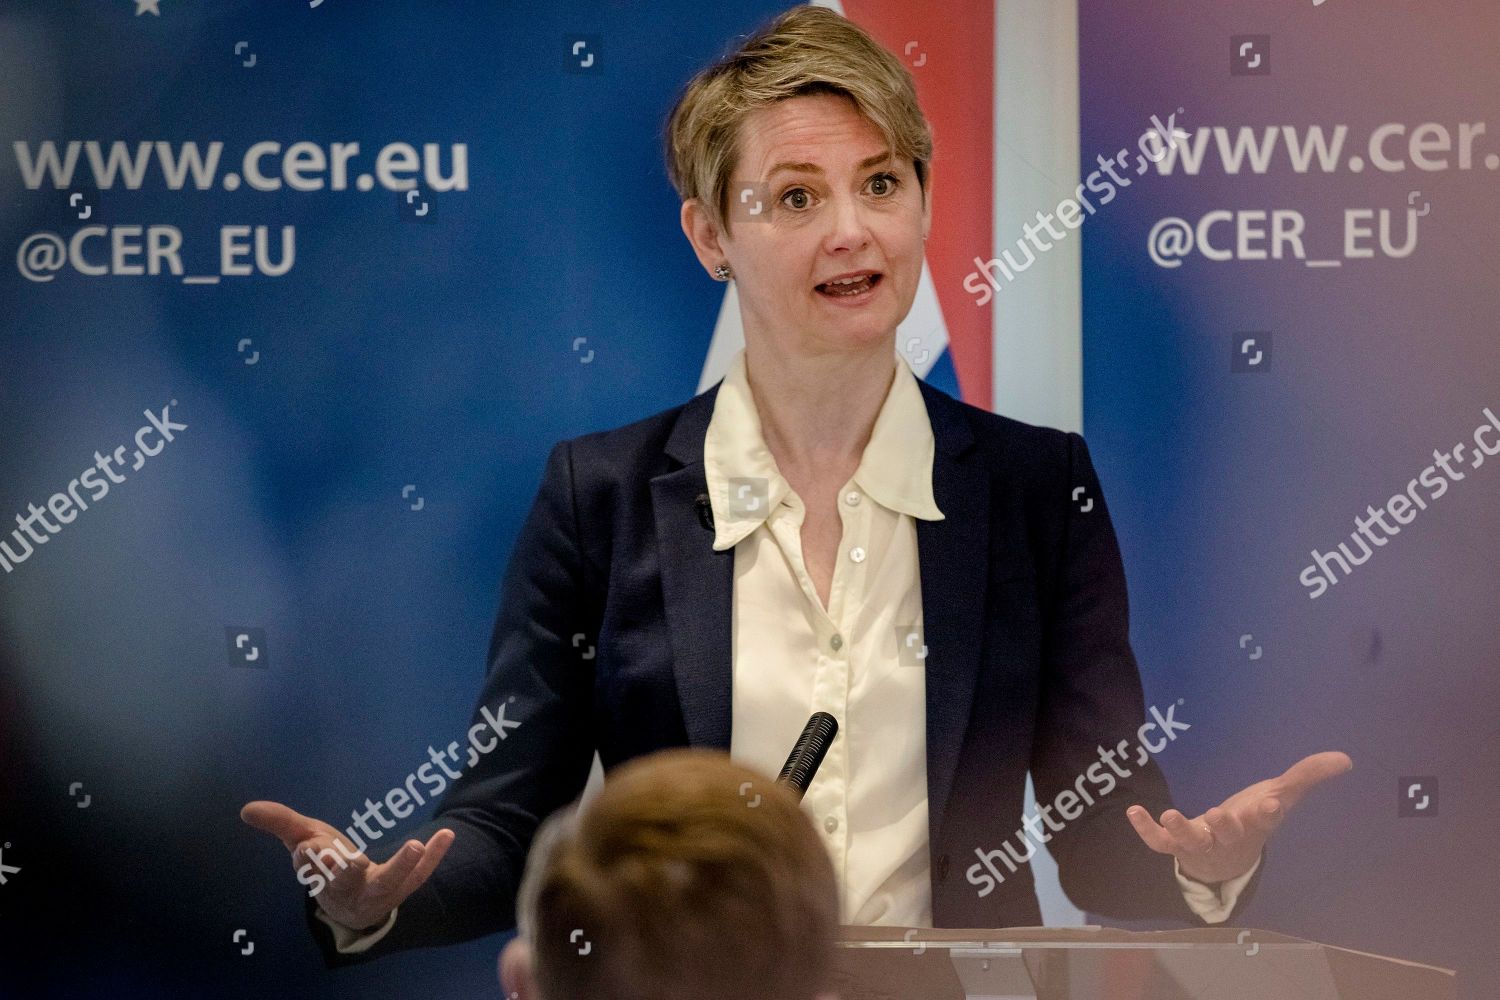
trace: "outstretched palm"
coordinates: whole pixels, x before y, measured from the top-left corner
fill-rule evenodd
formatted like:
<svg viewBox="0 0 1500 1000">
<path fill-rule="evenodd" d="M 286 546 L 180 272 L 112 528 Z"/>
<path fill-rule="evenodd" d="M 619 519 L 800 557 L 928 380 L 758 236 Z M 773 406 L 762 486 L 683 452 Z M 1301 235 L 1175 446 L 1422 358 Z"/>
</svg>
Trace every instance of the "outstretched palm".
<svg viewBox="0 0 1500 1000">
<path fill-rule="evenodd" d="M 1145 843 L 1154 851 L 1175 856 L 1181 873 L 1204 883 L 1219 883 L 1250 871 L 1270 835 L 1278 829 L 1289 813 L 1315 786 L 1352 768 L 1352 760 L 1342 752 L 1321 752 L 1302 759 L 1279 776 L 1250 785 L 1192 820 L 1174 808 L 1165 811 L 1158 822 L 1138 803 L 1127 810 L 1127 817 Z"/>
</svg>

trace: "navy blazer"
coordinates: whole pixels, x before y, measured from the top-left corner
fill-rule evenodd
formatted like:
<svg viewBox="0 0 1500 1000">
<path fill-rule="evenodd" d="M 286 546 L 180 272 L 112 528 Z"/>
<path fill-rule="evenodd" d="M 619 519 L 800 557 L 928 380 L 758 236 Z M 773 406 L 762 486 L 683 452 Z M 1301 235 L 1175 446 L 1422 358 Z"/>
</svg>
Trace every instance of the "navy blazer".
<svg viewBox="0 0 1500 1000">
<path fill-rule="evenodd" d="M 404 902 L 390 934 L 362 956 L 337 956 L 327 926 L 311 922 L 330 964 L 357 961 L 397 949 L 451 943 L 511 928 L 527 849 L 540 820 L 580 795 L 597 749 L 606 770 L 638 755 L 681 744 L 729 749 L 731 729 L 731 618 L 733 551 L 713 551 L 703 461 L 704 438 L 719 384 L 679 406 L 612 431 L 589 434 L 554 445 L 506 573 L 489 651 L 489 668 L 473 722 L 505 701 L 507 718 L 522 723 L 448 789 L 433 820 L 408 836 L 424 840 L 442 826 L 454 829 L 457 840 L 427 883 Z M 1017 422 L 964 403 L 923 382 L 921 388 L 935 437 L 934 496 L 946 519 L 916 522 L 926 647 L 926 724 L 933 923 L 939 927 L 991 928 L 1042 923 L 1029 866 L 1022 866 L 985 896 L 966 873 L 1019 829 L 1028 768 L 1042 804 L 1079 781 L 1104 748 L 1133 737 L 1146 716 L 1138 670 L 1128 639 L 1126 584 L 1118 545 L 1086 446 L 1079 435 Z M 1143 845 L 1123 813 L 1135 801 L 1157 815 L 1171 804 L 1161 771 L 1149 760 L 1050 839 L 1063 889 L 1078 908 L 1119 919 L 1165 918 L 1201 924 L 1182 898 L 1171 859 Z M 370 850 L 377 861 L 393 853 L 405 836 Z"/>
</svg>

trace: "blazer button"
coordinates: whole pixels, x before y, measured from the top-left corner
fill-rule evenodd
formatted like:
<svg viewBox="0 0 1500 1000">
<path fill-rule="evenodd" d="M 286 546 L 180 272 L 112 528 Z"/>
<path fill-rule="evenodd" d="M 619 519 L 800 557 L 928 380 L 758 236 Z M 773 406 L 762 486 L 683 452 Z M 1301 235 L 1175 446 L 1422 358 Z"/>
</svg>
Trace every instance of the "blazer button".
<svg viewBox="0 0 1500 1000">
<path fill-rule="evenodd" d="M 945 854 L 938 858 L 937 872 L 938 882 L 945 882 L 948 876 L 950 864 L 949 856 Z"/>
</svg>

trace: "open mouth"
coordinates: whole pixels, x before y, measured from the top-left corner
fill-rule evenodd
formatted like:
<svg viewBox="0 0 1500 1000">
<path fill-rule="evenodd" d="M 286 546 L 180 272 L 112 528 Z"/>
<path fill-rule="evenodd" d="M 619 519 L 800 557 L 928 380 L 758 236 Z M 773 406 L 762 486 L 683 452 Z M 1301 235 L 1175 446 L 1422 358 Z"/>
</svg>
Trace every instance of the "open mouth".
<svg viewBox="0 0 1500 1000">
<path fill-rule="evenodd" d="M 815 289 L 819 294 L 836 299 L 856 299 L 870 294 L 883 279 L 883 275 L 878 272 L 856 278 L 830 282 L 818 285 Z"/>
</svg>

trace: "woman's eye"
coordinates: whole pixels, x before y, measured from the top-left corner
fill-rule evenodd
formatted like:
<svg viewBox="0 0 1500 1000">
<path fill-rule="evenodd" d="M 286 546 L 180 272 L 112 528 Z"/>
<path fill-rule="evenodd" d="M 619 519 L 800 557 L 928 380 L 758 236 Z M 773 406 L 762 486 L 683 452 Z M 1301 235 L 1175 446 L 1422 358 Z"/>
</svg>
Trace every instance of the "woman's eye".
<svg viewBox="0 0 1500 1000">
<path fill-rule="evenodd" d="M 781 201 L 786 204 L 787 199 L 797 196 L 803 199 L 802 203 L 793 204 L 788 206 L 799 210 L 806 207 L 806 201 L 808 197 L 808 192 L 800 188 L 794 188 L 783 195 Z"/>
<path fill-rule="evenodd" d="M 899 186 L 901 180 L 891 173 L 883 173 L 875 176 L 871 182 L 872 186 L 878 183 L 883 183 L 887 185 L 887 190 L 875 193 L 883 194 L 893 191 Z"/>
</svg>

